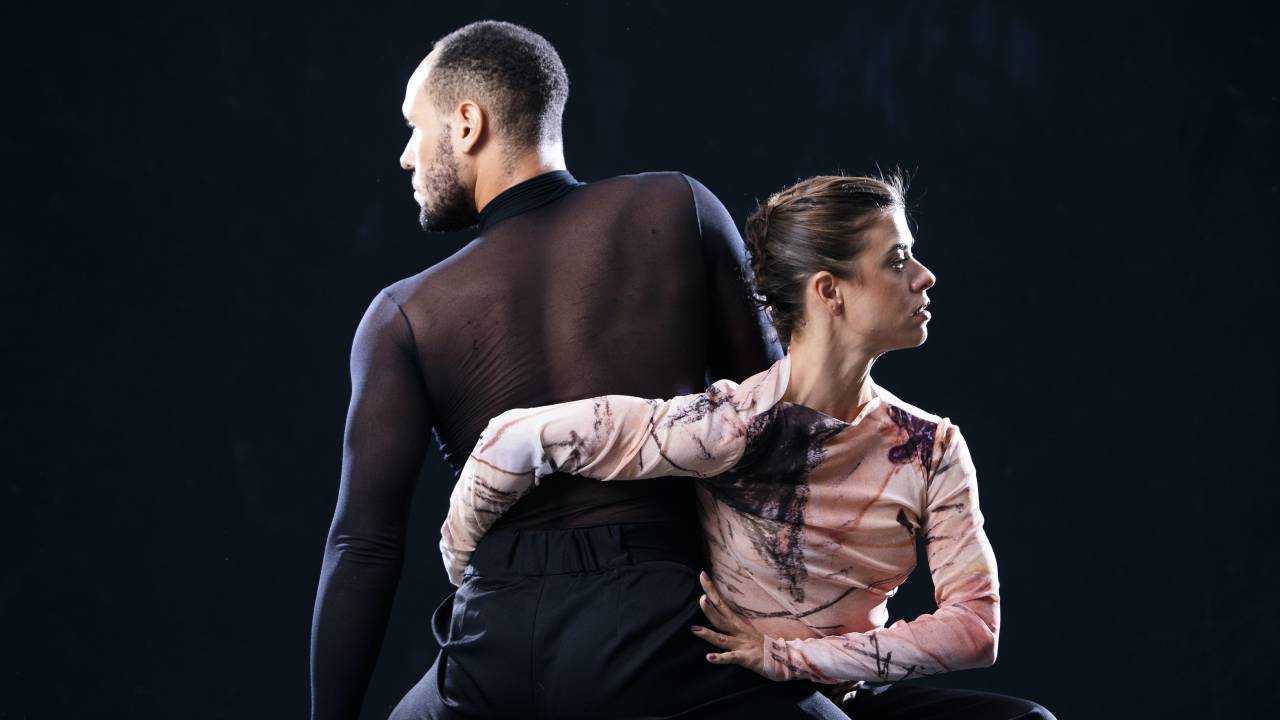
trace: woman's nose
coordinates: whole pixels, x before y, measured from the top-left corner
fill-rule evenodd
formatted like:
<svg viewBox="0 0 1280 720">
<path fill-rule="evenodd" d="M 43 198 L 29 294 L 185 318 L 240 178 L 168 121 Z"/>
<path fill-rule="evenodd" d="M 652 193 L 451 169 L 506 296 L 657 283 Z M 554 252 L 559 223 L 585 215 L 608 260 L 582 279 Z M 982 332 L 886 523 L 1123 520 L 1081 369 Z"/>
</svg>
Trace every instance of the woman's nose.
<svg viewBox="0 0 1280 720">
<path fill-rule="evenodd" d="M 936 282 L 936 275 L 921 263 L 921 272 L 916 281 L 913 289 L 918 292 L 932 288 Z"/>
</svg>

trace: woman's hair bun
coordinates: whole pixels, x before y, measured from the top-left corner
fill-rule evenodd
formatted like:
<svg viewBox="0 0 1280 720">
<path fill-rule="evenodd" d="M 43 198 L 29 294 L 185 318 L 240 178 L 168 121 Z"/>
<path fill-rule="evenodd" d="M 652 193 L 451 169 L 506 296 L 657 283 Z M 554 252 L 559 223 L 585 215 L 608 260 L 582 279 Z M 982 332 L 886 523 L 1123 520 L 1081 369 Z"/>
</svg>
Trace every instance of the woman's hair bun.
<svg viewBox="0 0 1280 720">
<path fill-rule="evenodd" d="M 775 196 L 771 196 L 758 206 L 748 217 L 746 223 L 744 240 L 750 256 L 750 265 L 754 278 L 754 286 L 757 294 L 767 303 L 767 297 L 761 286 L 766 274 L 768 263 L 769 227 L 770 217 L 775 206 L 774 202 Z"/>
</svg>

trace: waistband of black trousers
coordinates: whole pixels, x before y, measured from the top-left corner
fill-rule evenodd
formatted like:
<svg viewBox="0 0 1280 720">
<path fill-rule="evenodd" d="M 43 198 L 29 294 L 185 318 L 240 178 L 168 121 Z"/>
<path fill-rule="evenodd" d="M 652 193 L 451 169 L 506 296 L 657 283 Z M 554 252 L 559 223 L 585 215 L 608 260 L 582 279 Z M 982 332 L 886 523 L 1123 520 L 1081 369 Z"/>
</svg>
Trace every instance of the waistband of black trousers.
<svg viewBox="0 0 1280 720">
<path fill-rule="evenodd" d="M 704 566 L 701 531 L 695 523 L 650 522 L 644 523 L 609 524 L 580 528 L 558 529 L 516 529 L 491 531 L 478 544 L 466 572 L 487 576 L 516 575 L 548 575 L 593 572 L 623 566 L 656 561 L 678 562 L 696 570 Z"/>
</svg>

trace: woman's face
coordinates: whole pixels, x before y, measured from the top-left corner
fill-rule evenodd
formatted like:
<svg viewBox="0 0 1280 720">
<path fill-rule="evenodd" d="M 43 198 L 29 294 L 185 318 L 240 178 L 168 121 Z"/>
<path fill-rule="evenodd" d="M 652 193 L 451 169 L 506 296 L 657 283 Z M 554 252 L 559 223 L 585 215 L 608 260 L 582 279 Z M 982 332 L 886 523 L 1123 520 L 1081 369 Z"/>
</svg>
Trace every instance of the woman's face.
<svg viewBox="0 0 1280 720">
<path fill-rule="evenodd" d="M 854 261 L 856 269 L 850 279 L 838 281 L 845 297 L 841 324 L 851 340 L 877 353 L 919 346 L 927 337 L 927 324 L 931 316 L 928 307 L 929 301 L 926 291 L 934 285 L 937 277 L 912 255 L 914 240 L 902 209 L 884 216 L 865 231 L 866 246 Z"/>
</svg>

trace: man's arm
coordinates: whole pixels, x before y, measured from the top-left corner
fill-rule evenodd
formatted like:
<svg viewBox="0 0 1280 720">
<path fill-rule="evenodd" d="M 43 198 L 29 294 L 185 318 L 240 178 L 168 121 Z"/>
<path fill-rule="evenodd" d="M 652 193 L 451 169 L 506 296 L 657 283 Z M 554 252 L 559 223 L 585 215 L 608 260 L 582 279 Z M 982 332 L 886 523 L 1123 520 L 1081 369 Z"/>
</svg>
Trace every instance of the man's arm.
<svg viewBox="0 0 1280 720">
<path fill-rule="evenodd" d="M 351 357 L 352 395 L 346 423 L 340 490 L 325 552 L 313 618 L 311 657 L 312 718 L 357 718 L 381 646 L 401 570 L 410 501 L 432 430 L 428 399 L 419 368 L 411 330 L 397 303 L 384 292 L 373 301 L 357 329 Z"/>
<path fill-rule="evenodd" d="M 782 356 L 782 350 L 767 316 L 751 300 L 751 273 L 744 244 L 733 220 L 721 202 L 708 189 L 695 179 L 685 176 L 692 192 L 703 246 L 709 307 L 707 335 L 708 349 L 708 379 L 729 378 L 740 380 L 763 370 Z"/>
</svg>

